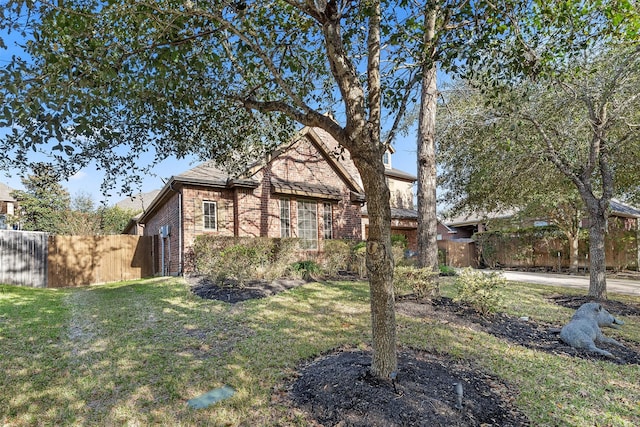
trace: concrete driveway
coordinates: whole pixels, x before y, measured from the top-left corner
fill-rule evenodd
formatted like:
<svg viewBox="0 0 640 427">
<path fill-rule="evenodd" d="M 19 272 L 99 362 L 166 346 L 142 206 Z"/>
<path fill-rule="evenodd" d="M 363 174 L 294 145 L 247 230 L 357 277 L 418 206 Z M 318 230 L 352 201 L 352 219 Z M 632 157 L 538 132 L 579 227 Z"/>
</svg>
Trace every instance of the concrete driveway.
<svg viewBox="0 0 640 427">
<path fill-rule="evenodd" d="M 501 271 L 508 281 L 524 282 L 547 285 L 567 287 L 581 289 L 588 293 L 589 283 L 589 276 L 532 272 L 508 271 Z M 628 279 L 611 278 L 607 277 L 607 292 L 633 295 L 640 296 L 640 281 L 636 280 Z"/>
</svg>

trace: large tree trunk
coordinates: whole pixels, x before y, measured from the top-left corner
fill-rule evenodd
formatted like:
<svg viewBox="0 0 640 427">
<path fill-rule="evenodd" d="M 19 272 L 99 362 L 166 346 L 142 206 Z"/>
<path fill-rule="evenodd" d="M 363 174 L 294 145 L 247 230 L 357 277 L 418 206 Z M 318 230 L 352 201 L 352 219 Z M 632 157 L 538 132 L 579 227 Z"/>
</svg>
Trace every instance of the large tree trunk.
<svg viewBox="0 0 640 427">
<path fill-rule="evenodd" d="M 367 241 L 367 259 L 366 263 L 370 282 L 372 326 L 372 346 L 373 350 L 372 373 L 380 378 L 389 378 L 390 374 L 397 370 L 395 303 L 393 284 L 393 258 L 391 250 L 391 238 L 390 225 L 391 221 L 390 194 L 384 175 L 384 167 L 381 157 L 379 162 L 365 160 L 358 158 L 353 159 L 361 175 L 365 192 L 367 197 L 367 210 L 369 218 L 369 231 Z"/>
<path fill-rule="evenodd" d="M 437 100 L 437 65 L 429 58 L 425 58 L 424 64 L 417 144 L 418 172 L 417 197 L 418 213 L 418 263 L 420 267 L 430 267 L 434 271 L 438 271 L 437 227 L 436 204 L 436 165 L 435 132 Z M 425 32 L 425 50 L 433 43 L 435 35 L 436 16 L 437 10 L 433 7 L 427 7 L 425 14 L 426 27 Z"/>
<path fill-rule="evenodd" d="M 588 202 L 587 206 L 589 214 L 589 243 L 590 273 L 589 296 L 599 299 L 607 299 L 606 280 L 605 236 L 607 229 L 607 209 L 608 203 L 604 203 L 600 200 L 595 199 Z"/>
</svg>

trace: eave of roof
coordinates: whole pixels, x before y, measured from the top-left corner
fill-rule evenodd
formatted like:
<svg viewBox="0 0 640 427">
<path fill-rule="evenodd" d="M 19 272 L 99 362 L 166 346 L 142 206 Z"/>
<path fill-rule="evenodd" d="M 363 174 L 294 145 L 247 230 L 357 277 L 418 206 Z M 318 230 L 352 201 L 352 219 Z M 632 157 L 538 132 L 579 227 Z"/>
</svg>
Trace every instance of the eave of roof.
<svg viewBox="0 0 640 427">
<path fill-rule="evenodd" d="M 340 189 L 324 185 L 315 185 L 306 183 L 283 181 L 275 178 L 271 178 L 271 184 L 272 192 L 276 194 L 294 195 L 298 196 L 321 199 L 334 200 L 342 200 L 342 195 Z"/>
<path fill-rule="evenodd" d="M 417 179 L 417 177 L 406 172 L 397 169 L 391 168 L 389 168 L 385 170 L 385 175 L 398 179 L 407 181 L 411 182 L 415 182 Z"/>
<path fill-rule="evenodd" d="M 417 220 L 418 216 L 417 210 L 411 209 L 391 208 L 391 219 L 413 219 Z M 368 217 L 368 211 L 366 207 L 363 207 L 361 214 L 365 217 Z"/>
<path fill-rule="evenodd" d="M 629 205 L 627 205 L 617 200 L 613 199 L 610 203 L 611 213 L 615 214 L 618 216 L 633 218 L 640 218 L 640 210 L 637 209 Z"/>
<path fill-rule="evenodd" d="M 141 215 L 138 222 L 145 223 L 149 216 L 153 213 L 170 197 L 177 192 L 178 187 L 186 185 L 192 185 L 210 188 L 226 189 L 241 188 L 249 188 L 253 189 L 258 187 L 259 183 L 253 180 L 247 179 L 240 179 L 228 177 L 216 177 L 212 179 L 189 175 L 188 171 L 183 174 L 171 177 L 167 183 L 153 200 L 147 209 Z"/>
</svg>

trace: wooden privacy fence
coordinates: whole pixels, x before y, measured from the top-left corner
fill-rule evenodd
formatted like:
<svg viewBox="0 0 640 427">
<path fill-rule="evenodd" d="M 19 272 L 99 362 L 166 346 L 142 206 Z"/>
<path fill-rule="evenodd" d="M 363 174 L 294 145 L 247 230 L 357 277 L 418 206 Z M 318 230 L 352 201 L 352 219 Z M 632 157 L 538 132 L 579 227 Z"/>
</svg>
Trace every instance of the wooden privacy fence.
<svg viewBox="0 0 640 427">
<path fill-rule="evenodd" d="M 5 231 L 0 231 L 0 283 L 28 286 L 54 288 L 85 285 L 135 279 L 151 276 L 155 273 L 153 266 L 153 250 L 151 237 L 124 235 L 92 236 L 51 236 L 44 233 Z"/>
<path fill-rule="evenodd" d="M 478 258 L 475 243 L 469 239 L 463 240 L 441 240 L 437 242 L 438 248 L 444 259 L 440 259 L 440 262 L 451 267 L 478 267 Z"/>
</svg>

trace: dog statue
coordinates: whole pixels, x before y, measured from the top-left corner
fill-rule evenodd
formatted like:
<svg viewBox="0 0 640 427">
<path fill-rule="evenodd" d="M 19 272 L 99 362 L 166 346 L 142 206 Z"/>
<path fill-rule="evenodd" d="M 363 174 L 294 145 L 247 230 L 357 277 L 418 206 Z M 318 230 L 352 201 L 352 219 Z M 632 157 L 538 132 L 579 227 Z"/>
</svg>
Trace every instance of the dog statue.
<svg viewBox="0 0 640 427">
<path fill-rule="evenodd" d="M 609 357 L 614 357 L 610 352 L 601 349 L 596 346 L 595 342 L 608 343 L 624 347 L 622 344 L 615 340 L 604 336 L 600 328 L 604 326 L 616 328 L 625 323 L 612 315 L 598 303 L 591 302 L 584 304 L 577 309 L 570 322 L 561 329 L 560 334 L 560 339 L 569 345 L 575 348 L 584 349 Z"/>
</svg>

